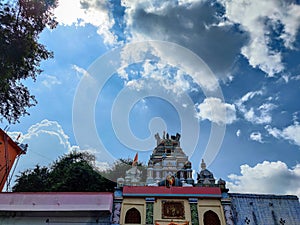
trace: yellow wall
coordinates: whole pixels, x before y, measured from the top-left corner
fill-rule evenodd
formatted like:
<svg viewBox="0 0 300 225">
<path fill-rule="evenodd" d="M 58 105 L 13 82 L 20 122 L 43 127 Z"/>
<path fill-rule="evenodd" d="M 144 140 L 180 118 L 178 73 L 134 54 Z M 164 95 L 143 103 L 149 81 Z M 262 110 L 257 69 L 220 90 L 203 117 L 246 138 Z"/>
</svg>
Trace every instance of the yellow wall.
<svg viewBox="0 0 300 225">
<path fill-rule="evenodd" d="M 216 199 L 199 199 L 198 202 L 198 209 L 199 225 L 203 225 L 203 217 L 205 212 L 210 210 L 216 213 L 220 219 L 221 225 L 226 225 L 223 208 L 221 204 L 221 201 Z"/>
<path fill-rule="evenodd" d="M 153 208 L 153 215 L 154 215 L 153 219 L 154 223 L 157 222 L 161 225 L 166 225 L 170 223 L 171 219 L 162 219 L 162 200 L 175 201 L 184 201 L 185 219 L 173 219 L 172 221 L 179 224 L 183 224 L 188 220 L 190 225 L 191 225 L 191 215 L 190 204 L 188 199 L 180 199 L 160 198 L 156 198 Z M 222 206 L 220 200 L 216 199 L 199 199 L 197 204 L 199 221 L 199 225 L 204 225 L 203 220 L 203 216 L 206 211 L 210 210 L 216 213 L 220 219 L 221 225 L 226 225 Z M 120 224 L 125 224 L 125 218 L 126 212 L 130 209 L 134 207 L 140 212 L 141 216 L 141 224 L 145 224 L 146 214 L 146 203 L 145 198 L 124 198 L 122 205 L 120 219 Z"/>
<path fill-rule="evenodd" d="M 126 212 L 130 209 L 134 207 L 135 208 L 140 212 L 141 216 L 141 224 L 145 224 L 146 214 L 146 205 L 145 198 L 124 198 L 123 200 L 120 217 L 120 224 L 125 224 L 125 218 Z"/>
</svg>

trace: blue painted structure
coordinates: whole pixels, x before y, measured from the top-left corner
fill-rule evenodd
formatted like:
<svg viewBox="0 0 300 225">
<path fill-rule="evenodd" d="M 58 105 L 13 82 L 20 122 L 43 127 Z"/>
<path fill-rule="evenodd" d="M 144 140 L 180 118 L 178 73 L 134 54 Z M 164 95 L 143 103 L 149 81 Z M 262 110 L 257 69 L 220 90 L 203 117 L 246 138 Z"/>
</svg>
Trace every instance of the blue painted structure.
<svg viewBox="0 0 300 225">
<path fill-rule="evenodd" d="M 287 195 L 272 195 L 252 194 L 248 194 L 228 193 L 231 200 L 231 207 L 233 220 L 235 225 L 296 225 L 300 225 L 300 207 L 299 200 L 297 196 Z"/>
</svg>

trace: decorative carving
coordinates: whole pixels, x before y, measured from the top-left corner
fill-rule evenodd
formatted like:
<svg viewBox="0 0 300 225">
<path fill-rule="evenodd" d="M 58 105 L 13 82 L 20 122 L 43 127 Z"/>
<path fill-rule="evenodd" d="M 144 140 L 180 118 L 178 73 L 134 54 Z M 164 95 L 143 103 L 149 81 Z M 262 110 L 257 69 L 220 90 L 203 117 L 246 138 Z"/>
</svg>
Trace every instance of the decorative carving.
<svg viewBox="0 0 300 225">
<path fill-rule="evenodd" d="M 146 224 L 153 224 L 153 203 L 151 202 L 147 202 L 146 207 Z"/>
<path fill-rule="evenodd" d="M 162 142 L 162 138 L 161 140 L 159 133 L 156 133 L 154 136 L 157 142 L 157 146 Z"/>
<path fill-rule="evenodd" d="M 130 169 L 126 171 L 125 180 L 125 184 L 128 185 L 140 182 L 141 178 L 142 171 L 138 170 L 136 164 L 134 167 L 133 165 L 131 169 L 130 167 Z"/>
<path fill-rule="evenodd" d="M 250 220 L 247 216 L 245 219 L 245 223 L 248 224 L 250 224 Z"/>
<path fill-rule="evenodd" d="M 165 219 L 185 219 L 184 201 L 162 201 L 162 218 Z"/>
<path fill-rule="evenodd" d="M 224 212 L 226 221 L 226 225 L 234 225 L 233 219 L 233 215 L 230 205 L 225 205 L 224 208 Z"/>
<path fill-rule="evenodd" d="M 280 218 L 280 221 L 279 221 L 281 225 L 284 225 L 286 221 L 284 219 Z"/>
<path fill-rule="evenodd" d="M 113 221 L 112 219 L 113 224 L 119 224 L 120 222 L 120 215 L 121 207 L 121 203 L 117 203 L 116 202 L 114 211 L 113 216 Z"/>
<path fill-rule="evenodd" d="M 193 203 L 191 205 L 190 203 L 191 215 L 191 221 L 192 225 L 199 225 L 199 221 L 197 208 L 197 204 Z"/>
</svg>

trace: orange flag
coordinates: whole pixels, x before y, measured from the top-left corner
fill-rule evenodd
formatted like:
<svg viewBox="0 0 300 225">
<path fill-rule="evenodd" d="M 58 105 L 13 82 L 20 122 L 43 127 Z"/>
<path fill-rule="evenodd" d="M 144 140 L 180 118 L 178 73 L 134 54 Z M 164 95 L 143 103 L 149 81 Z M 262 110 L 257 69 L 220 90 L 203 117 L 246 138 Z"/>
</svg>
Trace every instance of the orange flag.
<svg viewBox="0 0 300 225">
<path fill-rule="evenodd" d="M 138 154 L 137 152 L 132 163 L 132 166 L 135 166 L 137 164 L 138 160 Z"/>
</svg>

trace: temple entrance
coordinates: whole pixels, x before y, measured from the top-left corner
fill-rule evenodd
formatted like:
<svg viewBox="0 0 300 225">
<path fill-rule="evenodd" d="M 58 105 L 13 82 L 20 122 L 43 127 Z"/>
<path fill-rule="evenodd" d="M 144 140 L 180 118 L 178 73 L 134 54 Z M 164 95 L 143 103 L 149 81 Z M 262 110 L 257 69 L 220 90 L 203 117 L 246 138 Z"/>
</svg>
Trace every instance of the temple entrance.
<svg viewBox="0 0 300 225">
<path fill-rule="evenodd" d="M 133 208 L 129 209 L 126 213 L 125 220 L 125 224 L 140 224 L 141 222 L 141 216 L 139 211 L 135 208 Z"/>
<path fill-rule="evenodd" d="M 204 225 L 221 225 L 218 215 L 214 212 L 210 210 L 206 212 L 205 211 L 204 218 Z"/>
</svg>

